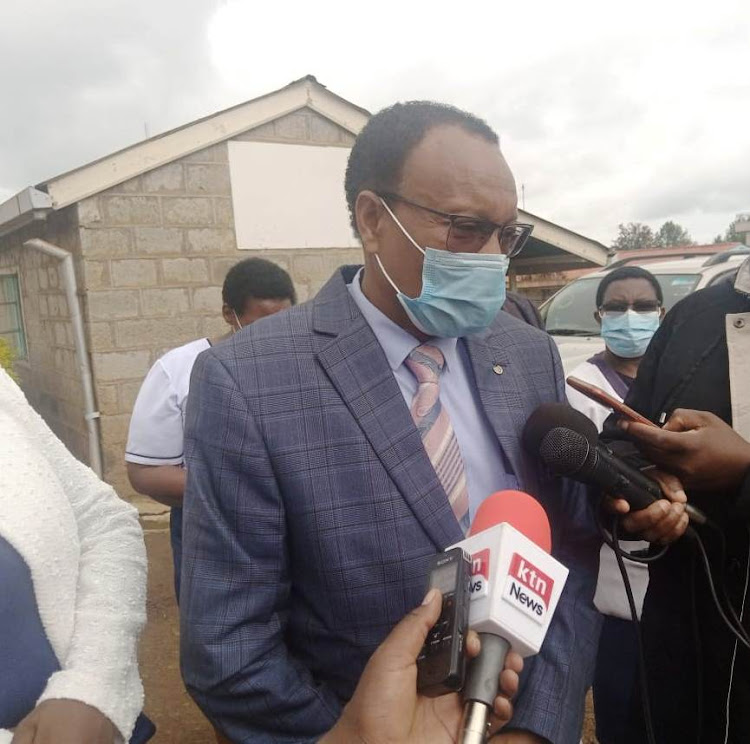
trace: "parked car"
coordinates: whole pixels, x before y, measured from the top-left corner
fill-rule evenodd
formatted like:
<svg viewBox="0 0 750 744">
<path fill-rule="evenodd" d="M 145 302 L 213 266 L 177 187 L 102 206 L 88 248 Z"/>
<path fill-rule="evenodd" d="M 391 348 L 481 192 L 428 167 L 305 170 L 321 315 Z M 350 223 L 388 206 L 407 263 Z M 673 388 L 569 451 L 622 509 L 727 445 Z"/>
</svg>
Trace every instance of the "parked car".
<svg viewBox="0 0 750 744">
<path fill-rule="evenodd" d="M 610 271 L 619 266 L 626 265 L 640 266 L 647 269 L 657 277 L 663 290 L 665 307 L 668 311 L 675 303 L 695 290 L 710 286 L 733 275 L 739 266 L 750 252 L 750 248 L 737 248 L 710 256 L 689 256 L 667 260 L 659 259 L 639 261 L 633 258 L 615 262 L 602 269 L 572 281 L 541 305 L 540 310 L 546 329 L 557 343 L 566 374 L 582 362 L 604 349 L 597 322 L 594 317 L 596 291 L 600 281 Z"/>
</svg>

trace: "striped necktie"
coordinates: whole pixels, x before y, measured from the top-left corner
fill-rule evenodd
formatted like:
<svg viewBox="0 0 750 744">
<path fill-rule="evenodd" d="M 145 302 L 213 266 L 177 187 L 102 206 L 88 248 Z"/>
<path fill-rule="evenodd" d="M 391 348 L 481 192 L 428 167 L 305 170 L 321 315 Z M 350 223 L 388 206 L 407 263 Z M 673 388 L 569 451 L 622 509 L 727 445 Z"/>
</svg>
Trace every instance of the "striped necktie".
<svg viewBox="0 0 750 744">
<path fill-rule="evenodd" d="M 416 378 L 419 385 L 411 406 L 412 417 L 421 435 L 424 446 L 441 484 L 447 495 L 455 516 L 465 534 L 469 528 L 469 510 L 468 493 L 463 462 L 456 437 L 447 411 L 442 407 L 439 397 L 439 377 L 444 365 L 444 357 L 439 348 L 429 345 L 421 345 L 412 351 L 404 362 Z"/>
</svg>

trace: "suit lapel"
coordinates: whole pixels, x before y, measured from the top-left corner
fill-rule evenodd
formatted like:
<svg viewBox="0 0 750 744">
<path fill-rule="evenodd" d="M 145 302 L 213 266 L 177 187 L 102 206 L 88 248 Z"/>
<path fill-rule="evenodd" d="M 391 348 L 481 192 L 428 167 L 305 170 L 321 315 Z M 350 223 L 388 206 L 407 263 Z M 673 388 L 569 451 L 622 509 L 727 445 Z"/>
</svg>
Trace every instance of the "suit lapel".
<svg viewBox="0 0 750 744">
<path fill-rule="evenodd" d="M 430 538 L 440 550 L 461 539 L 463 535 L 428 457 L 383 350 L 373 332 L 350 296 L 342 273 L 337 273 L 321 291 L 314 301 L 313 318 L 317 359 L 365 435 L 382 464 Z"/>
<path fill-rule="evenodd" d="M 526 378 L 527 371 L 518 355 L 511 357 L 509 350 L 515 344 L 502 327 L 502 323 L 495 323 L 492 328 L 482 334 L 478 334 L 467 339 L 467 347 L 479 395 L 491 426 L 497 438 L 506 461 L 518 480 L 520 487 L 533 493 L 540 487 L 537 475 L 522 452 L 520 436 L 528 416 L 529 386 L 534 383 Z"/>
</svg>

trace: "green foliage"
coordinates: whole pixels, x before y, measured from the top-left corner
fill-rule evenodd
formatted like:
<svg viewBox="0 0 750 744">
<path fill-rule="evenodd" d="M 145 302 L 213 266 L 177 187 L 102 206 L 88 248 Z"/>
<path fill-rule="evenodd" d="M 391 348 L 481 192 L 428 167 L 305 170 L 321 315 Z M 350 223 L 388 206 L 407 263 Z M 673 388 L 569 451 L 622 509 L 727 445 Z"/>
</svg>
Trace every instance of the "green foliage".
<svg viewBox="0 0 750 744">
<path fill-rule="evenodd" d="M 744 238 L 743 234 L 735 232 L 735 227 L 738 222 L 744 222 L 750 220 L 750 214 L 738 214 L 733 222 L 732 221 L 723 235 L 720 234 L 716 236 L 714 243 L 731 242 L 744 242 Z"/>
<path fill-rule="evenodd" d="M 0 366 L 8 373 L 10 377 L 17 381 L 17 378 L 13 369 L 13 363 L 17 357 L 14 349 L 6 339 L 0 337 Z"/>
<path fill-rule="evenodd" d="M 662 247 L 693 245 L 694 242 L 686 229 L 677 223 L 670 221 L 666 221 L 655 235 L 655 242 L 657 246 Z"/>
<path fill-rule="evenodd" d="M 612 246 L 616 251 L 627 250 L 635 250 L 655 247 L 655 238 L 651 229 L 647 224 L 631 222 L 626 224 L 618 224 L 618 235 Z"/>
</svg>

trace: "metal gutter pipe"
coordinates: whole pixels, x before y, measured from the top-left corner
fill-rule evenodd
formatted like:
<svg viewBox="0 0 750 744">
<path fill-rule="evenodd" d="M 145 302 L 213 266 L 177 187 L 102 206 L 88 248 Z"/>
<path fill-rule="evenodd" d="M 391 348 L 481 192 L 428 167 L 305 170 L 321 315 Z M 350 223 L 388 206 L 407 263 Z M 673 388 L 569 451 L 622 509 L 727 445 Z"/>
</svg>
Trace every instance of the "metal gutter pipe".
<svg viewBox="0 0 750 744">
<path fill-rule="evenodd" d="M 84 394 L 85 417 L 88 433 L 89 464 L 93 471 L 102 479 L 103 473 L 99 426 L 100 412 L 96 409 L 92 374 L 79 300 L 72 253 L 41 239 L 35 238 L 23 242 L 24 248 L 32 248 L 60 260 L 62 271 L 62 279 L 65 290 L 73 331 L 76 355 Z"/>
</svg>

